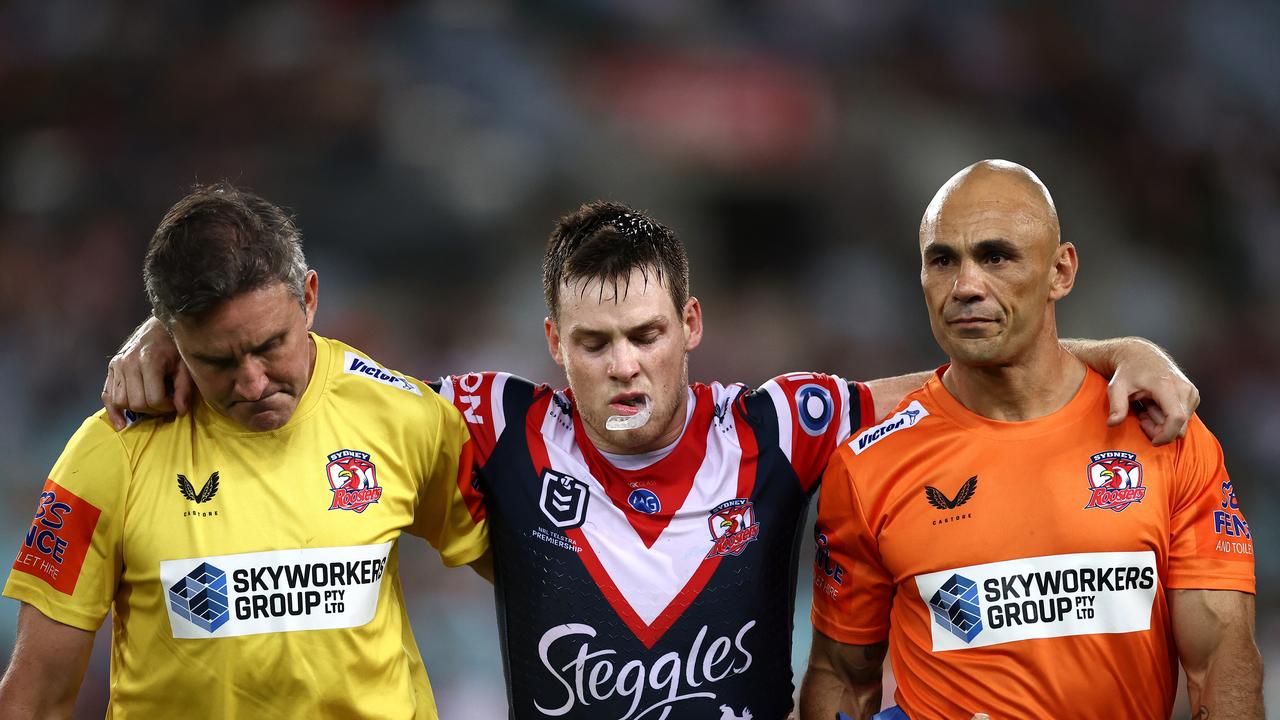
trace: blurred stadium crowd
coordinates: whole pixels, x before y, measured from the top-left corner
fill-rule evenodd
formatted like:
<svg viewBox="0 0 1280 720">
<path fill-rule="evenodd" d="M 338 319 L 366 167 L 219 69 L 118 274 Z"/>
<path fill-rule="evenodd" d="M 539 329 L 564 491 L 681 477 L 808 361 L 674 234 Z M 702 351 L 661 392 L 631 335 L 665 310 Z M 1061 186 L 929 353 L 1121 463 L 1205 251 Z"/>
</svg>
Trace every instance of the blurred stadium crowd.
<svg viewBox="0 0 1280 720">
<path fill-rule="evenodd" d="M 39 485 L 75 426 L 96 408 L 106 359 L 146 311 L 140 276 L 143 248 L 162 212 L 194 183 L 227 178 L 295 211 L 321 279 L 320 332 L 345 339 L 394 367 L 425 378 L 465 370 L 504 369 L 560 384 L 564 377 L 546 356 L 539 272 L 542 244 L 557 215 L 599 196 L 646 208 L 686 239 L 708 324 L 707 340 L 692 360 L 692 379 L 759 382 L 783 370 L 820 369 L 862 379 L 936 366 L 942 359 L 931 338 L 918 289 L 917 222 L 937 186 L 972 160 L 1000 156 L 1034 168 L 1056 196 L 1065 236 L 1080 248 L 1082 276 L 1059 313 L 1064 336 L 1141 334 L 1169 347 L 1204 393 L 1201 415 L 1218 436 L 1259 545 L 1259 640 L 1270 665 L 1280 668 L 1280 565 L 1269 541 L 1280 517 L 1280 498 L 1272 491 L 1280 458 L 1280 82 L 1280 6 L 1267 2 L 952 3 L 936 2 L 580 0 L 432 3 L 345 0 L 253 3 L 14 0 L 0 7 L 0 476 L 0 543 L 19 544 Z M 419 541 L 403 562 L 419 641 L 445 718 L 496 718 L 505 714 L 491 600 L 484 584 L 463 571 L 446 572 Z M 79 707 L 100 718 L 106 691 L 106 642 L 101 640 Z M 797 605 L 798 663 L 808 648 L 806 558 Z M 16 603 L 0 602 L 0 652 L 12 646 Z"/>
</svg>

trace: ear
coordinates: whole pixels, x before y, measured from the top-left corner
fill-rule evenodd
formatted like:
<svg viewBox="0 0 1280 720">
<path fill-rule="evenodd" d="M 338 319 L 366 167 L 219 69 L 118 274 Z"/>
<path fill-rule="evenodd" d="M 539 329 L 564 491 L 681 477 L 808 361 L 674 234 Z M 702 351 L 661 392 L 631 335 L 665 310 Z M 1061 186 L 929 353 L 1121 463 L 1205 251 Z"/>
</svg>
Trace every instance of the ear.
<svg viewBox="0 0 1280 720">
<path fill-rule="evenodd" d="M 1050 280 L 1049 301 L 1057 301 L 1068 295 L 1073 288 L 1078 269 L 1078 260 L 1076 250 L 1071 242 L 1064 242 L 1059 245 L 1056 252 Z"/>
<path fill-rule="evenodd" d="M 690 297 L 686 302 L 682 314 L 682 320 L 685 337 L 685 352 L 692 351 L 700 344 L 703 333 L 703 324 L 702 313 L 699 300 L 695 297 Z"/>
<path fill-rule="evenodd" d="M 306 329 L 310 331 L 313 325 L 318 305 L 318 273 L 314 270 L 308 270 L 304 280 L 304 289 L 303 306 L 306 317 Z"/>
<path fill-rule="evenodd" d="M 544 332 L 546 336 L 549 351 L 552 358 L 558 366 L 563 368 L 565 364 L 563 354 L 561 350 L 559 332 L 557 324 L 549 317 L 544 317 Z"/>
</svg>

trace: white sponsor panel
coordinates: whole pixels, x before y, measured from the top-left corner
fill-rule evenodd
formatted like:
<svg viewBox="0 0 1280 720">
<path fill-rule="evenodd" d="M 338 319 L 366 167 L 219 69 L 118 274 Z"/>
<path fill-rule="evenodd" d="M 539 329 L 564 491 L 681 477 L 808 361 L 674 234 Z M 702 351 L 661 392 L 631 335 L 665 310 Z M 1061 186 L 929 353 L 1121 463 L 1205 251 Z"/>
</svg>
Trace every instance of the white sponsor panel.
<svg viewBox="0 0 1280 720">
<path fill-rule="evenodd" d="M 934 651 L 947 651 L 995 645 L 1029 639 L 1147 631 L 1150 627 L 1152 607 L 1159 583 L 1154 551 L 1064 554 L 1020 559 L 965 567 L 919 575 L 915 579 L 919 594 L 929 611 Z"/>
<path fill-rule="evenodd" d="M 376 612 L 381 584 L 392 542 L 374 545 L 296 549 L 161 561 L 160 572 L 173 638 L 204 639 L 269 633 L 359 627 L 369 622 Z"/>
<path fill-rule="evenodd" d="M 400 375 L 390 372 L 373 361 L 356 354 L 350 351 L 346 351 L 344 361 L 344 373 L 363 376 L 376 382 L 403 390 L 420 396 L 424 394 L 417 385 Z"/>
<path fill-rule="evenodd" d="M 856 455 L 864 451 L 891 434 L 903 429 L 912 427 L 921 419 L 930 413 L 917 401 L 913 400 L 907 407 L 878 424 L 864 431 L 851 440 L 849 444 Z"/>
</svg>

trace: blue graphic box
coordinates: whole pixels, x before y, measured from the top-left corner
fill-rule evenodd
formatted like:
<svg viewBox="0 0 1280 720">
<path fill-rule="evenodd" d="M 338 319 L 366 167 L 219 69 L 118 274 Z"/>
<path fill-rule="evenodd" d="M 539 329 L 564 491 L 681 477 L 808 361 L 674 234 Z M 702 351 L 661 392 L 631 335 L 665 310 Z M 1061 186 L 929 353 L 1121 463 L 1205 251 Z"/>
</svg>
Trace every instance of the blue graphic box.
<svg viewBox="0 0 1280 720">
<path fill-rule="evenodd" d="M 172 586 L 169 590 L 169 603 L 174 612 L 207 631 L 213 633 L 229 619 L 228 602 L 226 587 L 226 572 L 207 563 L 202 563 Z"/>
<path fill-rule="evenodd" d="M 947 580 L 928 602 L 937 623 L 967 643 L 983 630 L 976 583 L 957 574 Z"/>
</svg>

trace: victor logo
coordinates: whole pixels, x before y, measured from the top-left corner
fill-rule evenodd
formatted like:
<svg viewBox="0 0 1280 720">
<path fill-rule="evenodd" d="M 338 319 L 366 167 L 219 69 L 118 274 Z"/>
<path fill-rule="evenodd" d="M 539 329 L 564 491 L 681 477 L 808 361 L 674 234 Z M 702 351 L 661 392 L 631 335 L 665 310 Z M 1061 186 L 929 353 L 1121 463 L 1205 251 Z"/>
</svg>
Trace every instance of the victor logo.
<svg viewBox="0 0 1280 720">
<path fill-rule="evenodd" d="M 345 357 L 344 372 L 348 374 L 361 375 L 377 382 L 397 388 L 421 396 L 422 392 L 416 385 L 400 375 L 390 372 L 374 363 L 359 356 L 347 350 Z"/>
<path fill-rule="evenodd" d="M 850 444 L 855 454 L 859 454 L 890 435 L 904 429 L 914 427 L 920 419 L 930 414 L 918 401 L 913 400 L 907 407 L 879 424 L 864 431 L 851 441 Z"/>
</svg>

